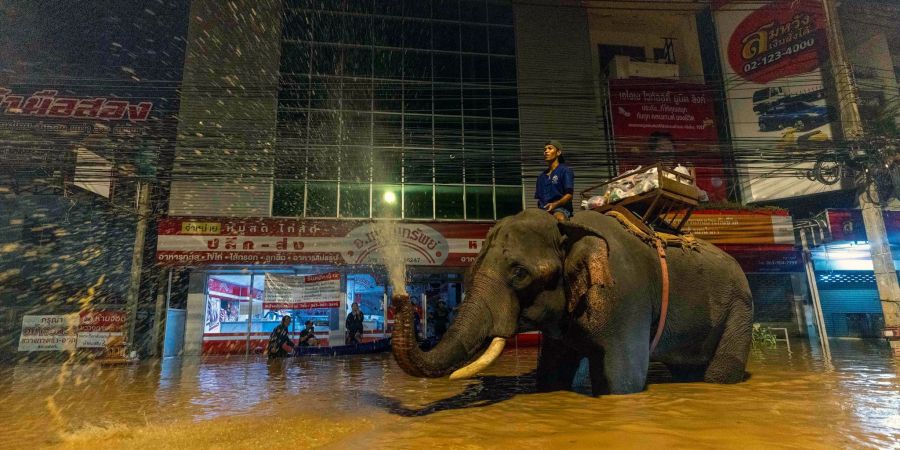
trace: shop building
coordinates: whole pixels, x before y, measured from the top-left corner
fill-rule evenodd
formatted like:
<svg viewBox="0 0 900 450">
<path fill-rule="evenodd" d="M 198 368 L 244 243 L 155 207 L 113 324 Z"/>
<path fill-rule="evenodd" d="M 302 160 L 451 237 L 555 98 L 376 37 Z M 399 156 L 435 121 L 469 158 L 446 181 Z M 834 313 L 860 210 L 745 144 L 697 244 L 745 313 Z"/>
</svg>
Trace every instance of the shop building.
<svg viewBox="0 0 900 450">
<path fill-rule="evenodd" d="M 516 3 L 490 0 L 422 2 L 340 2 L 312 7 L 308 2 L 253 2 L 254 15 L 230 17 L 216 1 L 194 1 L 192 7 L 178 143 L 167 219 L 160 225 L 157 263 L 173 268 L 174 295 L 162 300 L 174 329 L 170 353 L 256 352 L 277 315 L 288 313 L 314 320 L 323 343 L 342 343 L 343 316 L 350 303 L 360 302 L 367 317 L 367 339 L 375 339 L 390 329 L 383 299 L 391 293 L 380 260 L 359 260 L 353 242 L 390 218 L 397 228 L 417 228 L 447 250 L 446 257 L 425 258 L 408 248 L 410 291 L 425 302 L 441 297 L 451 307 L 463 298 L 462 276 L 493 221 L 532 206 L 533 175 L 543 169 L 539 152 L 546 138 L 565 136 L 563 145 L 577 174 L 576 192 L 608 178 L 630 163 L 626 155 L 648 151 L 653 132 L 639 116 L 642 99 L 628 101 L 638 91 L 647 91 L 654 108 L 693 116 L 690 126 L 677 129 L 675 115 L 658 125 L 675 141 L 669 160 L 721 168 L 731 161 L 719 151 L 719 140 L 728 137 L 714 48 L 712 12 L 699 5 L 634 8 L 563 7 L 555 2 Z M 696 213 L 688 228 L 732 253 L 744 265 L 759 303 L 757 320 L 803 331 L 805 287 L 788 215 L 714 210 Z M 339 308 L 265 308 L 277 277 L 303 277 L 337 273 Z M 739 184 L 714 171 L 698 174 L 711 201 L 736 200 Z M 421 314 L 426 334 L 431 327 L 427 310 Z M 655 80 L 650 86 L 635 84 L 635 78 Z"/>
</svg>

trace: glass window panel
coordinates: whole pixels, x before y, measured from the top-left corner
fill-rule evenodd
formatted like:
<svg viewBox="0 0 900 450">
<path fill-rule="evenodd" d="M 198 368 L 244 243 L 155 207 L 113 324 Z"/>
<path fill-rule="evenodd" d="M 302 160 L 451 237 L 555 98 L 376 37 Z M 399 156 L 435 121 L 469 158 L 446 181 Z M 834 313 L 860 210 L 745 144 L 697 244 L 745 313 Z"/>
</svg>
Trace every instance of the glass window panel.
<svg viewBox="0 0 900 450">
<path fill-rule="evenodd" d="M 404 146 L 409 147 L 420 147 L 431 148 L 433 144 L 432 116 L 414 115 L 406 115 L 404 118 Z"/>
<path fill-rule="evenodd" d="M 307 108 L 309 99 L 309 76 L 305 74 L 282 74 L 280 78 L 279 87 L 279 108 Z"/>
<path fill-rule="evenodd" d="M 485 22 L 487 18 L 487 9 L 484 0 L 461 0 L 460 2 L 461 20 L 472 22 Z"/>
<path fill-rule="evenodd" d="M 310 108 L 323 109 L 337 109 L 340 96 L 340 79 L 332 77 L 312 76 L 309 90 L 310 102 Z"/>
<path fill-rule="evenodd" d="M 277 181 L 274 185 L 274 190 L 272 212 L 274 216 L 285 216 L 298 217 L 303 215 L 303 210 L 305 191 L 304 182 L 289 182 Z"/>
<path fill-rule="evenodd" d="M 470 220 L 477 219 L 494 219 L 494 213 L 492 187 L 488 186 L 466 186 L 466 218 Z"/>
<path fill-rule="evenodd" d="M 435 145 L 441 147 L 446 147 L 459 149 L 462 145 L 462 122 L 460 117 L 441 117 L 435 116 L 435 124 L 434 133 Z"/>
<path fill-rule="evenodd" d="M 310 27 L 311 13 L 307 11 L 296 10 L 292 10 L 285 14 L 284 29 L 284 39 L 311 40 L 312 38 L 312 28 Z"/>
<path fill-rule="evenodd" d="M 403 2 L 403 15 L 408 17 L 431 18 L 431 0 L 408 0 Z"/>
<path fill-rule="evenodd" d="M 400 81 L 377 81 L 373 84 L 374 108 L 377 111 L 392 112 L 402 113 L 402 89 L 403 83 Z"/>
<path fill-rule="evenodd" d="M 373 151 L 372 173 L 373 181 L 383 183 L 400 183 L 402 175 L 402 152 L 400 148 L 375 148 Z"/>
<path fill-rule="evenodd" d="M 495 153 L 494 159 L 495 163 L 495 184 L 514 184 L 521 183 L 522 178 L 521 165 L 521 159 L 515 155 L 508 154 L 506 155 L 500 155 Z"/>
<path fill-rule="evenodd" d="M 464 113 L 467 117 L 472 116 L 490 117 L 491 113 L 490 90 L 485 88 L 475 88 L 464 86 L 463 91 L 463 103 Z"/>
<path fill-rule="evenodd" d="M 384 15 L 398 16 L 402 15 L 402 2 L 398 1 L 391 1 L 375 0 L 374 3 L 374 10 L 375 14 Z"/>
<path fill-rule="evenodd" d="M 373 57 L 371 48 L 348 48 L 344 50 L 342 74 L 346 76 L 369 77 L 372 75 L 372 71 Z"/>
<path fill-rule="evenodd" d="M 429 184 L 406 184 L 404 187 L 404 214 L 406 218 L 423 219 L 433 219 L 433 187 Z"/>
<path fill-rule="evenodd" d="M 432 77 L 431 64 L 431 54 L 427 52 L 408 50 L 404 52 L 403 69 L 403 75 L 405 80 L 413 80 L 430 81 Z"/>
<path fill-rule="evenodd" d="M 518 213 L 523 210 L 522 188 L 519 186 L 495 186 L 496 196 L 497 219 Z"/>
<path fill-rule="evenodd" d="M 369 146 L 371 141 L 371 114 L 365 113 L 346 112 L 341 115 L 342 123 L 340 142 L 346 145 L 365 146 Z"/>
<path fill-rule="evenodd" d="M 463 186 L 441 185 L 435 186 L 435 207 L 437 219 L 464 219 L 463 196 Z"/>
<path fill-rule="evenodd" d="M 400 50 L 380 49 L 375 49 L 374 58 L 374 74 L 375 78 L 402 79 L 403 55 Z"/>
<path fill-rule="evenodd" d="M 369 217 L 369 205 L 370 201 L 369 192 L 370 185 L 367 183 L 363 184 L 349 183 L 342 183 L 340 187 L 340 217 L 349 218 L 365 218 Z"/>
<path fill-rule="evenodd" d="M 310 49 L 309 44 L 305 43 L 291 42 L 283 42 L 282 47 L 281 66 L 280 70 L 282 74 L 287 73 L 296 73 L 305 74 L 309 72 L 310 68 Z"/>
<path fill-rule="evenodd" d="M 313 30 L 313 39 L 316 41 L 330 43 L 343 43 L 345 39 L 344 33 L 346 28 L 346 20 L 347 16 L 338 14 L 320 12 L 320 13 L 311 16 L 311 23 Z"/>
<path fill-rule="evenodd" d="M 375 45 L 391 47 L 403 47 L 403 35 L 402 31 L 403 21 L 398 18 L 391 18 L 389 17 L 383 18 L 375 17 L 373 23 L 373 38 Z M 376 3 L 393 3 L 379 1 Z"/>
<path fill-rule="evenodd" d="M 402 144 L 402 116 L 398 114 L 385 114 L 375 113 L 373 116 L 373 142 L 376 147 L 400 147 Z"/>
<path fill-rule="evenodd" d="M 336 47 L 324 45 L 316 45 L 311 48 L 312 58 L 312 73 L 319 75 L 336 75 L 339 63 L 340 53 L 340 49 Z"/>
<path fill-rule="evenodd" d="M 480 150 L 474 150 L 466 148 L 466 157 L 465 178 L 467 183 L 480 184 L 493 184 L 492 167 L 492 159 L 488 151 Z"/>
<path fill-rule="evenodd" d="M 341 180 L 351 182 L 368 182 L 370 178 L 370 170 L 372 163 L 372 152 L 370 147 L 358 146 L 346 146 L 341 149 Z"/>
<path fill-rule="evenodd" d="M 517 96 L 515 88 L 499 88 L 495 86 L 492 88 L 491 107 L 493 117 L 506 118 L 517 118 L 518 116 Z"/>
<path fill-rule="evenodd" d="M 455 22 L 436 22 L 433 24 L 434 34 L 434 50 L 453 51 L 459 51 L 460 47 L 460 32 L 459 23 Z"/>
<path fill-rule="evenodd" d="M 517 155 L 519 151 L 518 136 L 519 131 L 518 126 L 518 120 L 499 119 L 495 118 L 492 122 L 493 130 L 493 136 L 495 145 L 503 149 L 498 151 L 510 151 Z"/>
<path fill-rule="evenodd" d="M 489 80 L 489 60 L 487 56 L 481 55 L 462 55 L 462 71 L 463 81 L 467 83 L 479 83 L 486 84 Z"/>
<path fill-rule="evenodd" d="M 460 84 L 440 83 L 434 83 L 434 113 L 442 115 L 460 115 L 462 111 L 462 93 Z"/>
<path fill-rule="evenodd" d="M 463 154 L 461 148 L 435 148 L 435 179 L 437 183 L 463 183 Z"/>
<path fill-rule="evenodd" d="M 490 56 L 490 72 L 492 84 L 501 84 L 507 87 L 515 87 L 517 78 L 515 58 L 509 57 Z"/>
<path fill-rule="evenodd" d="M 370 78 L 346 78 L 343 80 L 342 99 L 342 106 L 344 110 L 361 111 L 371 111 L 373 104 L 373 84 Z"/>
<path fill-rule="evenodd" d="M 490 52 L 496 54 L 511 55 L 515 55 L 515 40 L 513 28 L 507 27 L 490 27 L 488 34 L 489 34 L 489 42 Z"/>
<path fill-rule="evenodd" d="M 336 217 L 337 213 L 337 188 L 338 186 L 336 182 L 323 182 L 309 182 L 307 186 L 307 206 L 306 217 Z"/>
<path fill-rule="evenodd" d="M 490 154 L 491 128 L 491 124 L 490 119 L 478 118 L 471 118 L 467 116 L 464 120 L 465 143 L 466 149 L 475 149 Z"/>
<path fill-rule="evenodd" d="M 487 27 L 482 25 L 474 25 L 462 24 L 460 33 L 461 37 L 461 50 L 467 52 L 488 53 L 488 38 Z"/>
<path fill-rule="evenodd" d="M 371 13 L 373 9 L 373 2 L 380 0 L 345 0 L 345 3 L 349 12 L 362 13 Z"/>
<path fill-rule="evenodd" d="M 345 20 L 346 26 L 345 32 L 346 34 L 346 43 L 358 45 L 369 45 L 373 43 L 372 22 L 372 16 L 347 16 Z"/>
<path fill-rule="evenodd" d="M 400 185 L 393 185 L 377 184 L 373 186 L 373 209 L 372 213 L 373 217 L 382 218 L 400 218 L 401 214 L 401 200 L 402 194 Z"/>
<path fill-rule="evenodd" d="M 432 35 L 432 25 L 430 21 L 414 20 L 403 20 L 403 43 L 405 48 L 431 49 Z"/>
<path fill-rule="evenodd" d="M 432 111 L 432 87 L 430 83 L 414 82 L 404 82 L 404 104 L 405 112 L 410 113 L 415 113 L 430 114 Z"/>
<path fill-rule="evenodd" d="M 448 20 L 459 20 L 459 0 L 434 0 L 433 7 L 433 17 L 437 19 Z"/>
<path fill-rule="evenodd" d="M 434 67 L 434 82 L 459 82 L 461 78 L 460 75 L 461 71 L 460 64 L 460 55 L 453 53 L 433 53 Z"/>
<path fill-rule="evenodd" d="M 505 0 L 487 0 L 488 20 L 494 24 L 513 25 L 513 13 L 511 3 Z"/>
<path fill-rule="evenodd" d="M 433 157 L 430 149 L 406 149 L 404 156 L 404 181 L 408 183 L 431 183 L 433 175 L 432 169 Z"/>
</svg>

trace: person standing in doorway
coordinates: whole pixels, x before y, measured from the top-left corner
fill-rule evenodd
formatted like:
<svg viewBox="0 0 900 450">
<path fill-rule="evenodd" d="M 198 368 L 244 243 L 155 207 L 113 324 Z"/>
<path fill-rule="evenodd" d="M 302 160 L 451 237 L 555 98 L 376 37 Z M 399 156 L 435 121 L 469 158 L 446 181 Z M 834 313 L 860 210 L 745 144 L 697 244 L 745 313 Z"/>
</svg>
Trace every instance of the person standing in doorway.
<svg viewBox="0 0 900 450">
<path fill-rule="evenodd" d="M 571 217 L 573 213 L 572 199 L 574 192 L 574 172 L 565 162 L 562 152 L 562 145 L 557 140 L 549 140 L 544 147 L 544 160 L 547 164 L 548 168 L 537 176 L 535 196 L 539 208 L 546 210 L 550 213 L 559 221 L 564 221 Z"/>
<path fill-rule="evenodd" d="M 361 344 L 364 327 L 363 325 L 364 317 L 361 311 L 358 303 L 353 303 L 351 312 L 347 317 L 345 322 L 346 334 L 347 332 L 346 341 L 347 344 Z"/>
</svg>

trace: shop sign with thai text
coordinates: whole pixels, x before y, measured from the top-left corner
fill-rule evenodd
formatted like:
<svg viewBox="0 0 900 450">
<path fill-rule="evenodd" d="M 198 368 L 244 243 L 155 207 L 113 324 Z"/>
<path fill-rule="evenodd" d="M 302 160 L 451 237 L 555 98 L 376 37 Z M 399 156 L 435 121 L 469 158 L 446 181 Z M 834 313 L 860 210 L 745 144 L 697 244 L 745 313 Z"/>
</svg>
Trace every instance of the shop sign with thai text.
<svg viewBox="0 0 900 450">
<path fill-rule="evenodd" d="M 693 233 L 695 237 L 705 240 L 717 245 L 724 244 L 765 245 L 776 244 L 793 245 L 795 241 L 791 216 L 786 213 L 717 210 L 701 210 L 693 213 L 682 231 Z"/>
<path fill-rule="evenodd" d="M 161 219 L 158 230 L 157 263 L 171 265 L 256 264 L 382 264 L 382 252 L 387 242 L 395 242 L 402 250 L 402 255 L 407 265 L 461 267 L 468 266 L 478 254 L 491 224 L 485 223 L 472 224 L 431 222 L 427 223 L 393 223 L 388 225 L 357 221 L 308 221 L 292 219 L 252 218 L 194 218 L 171 217 Z"/>
</svg>

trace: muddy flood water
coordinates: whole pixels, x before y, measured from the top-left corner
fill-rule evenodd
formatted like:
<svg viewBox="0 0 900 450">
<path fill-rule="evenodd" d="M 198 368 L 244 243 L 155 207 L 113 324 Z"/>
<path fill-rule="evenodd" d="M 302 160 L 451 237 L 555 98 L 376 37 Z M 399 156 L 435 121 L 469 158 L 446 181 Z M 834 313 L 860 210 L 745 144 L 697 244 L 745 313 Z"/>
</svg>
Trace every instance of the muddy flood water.
<svg viewBox="0 0 900 450">
<path fill-rule="evenodd" d="M 312 357 L 267 363 L 266 359 L 237 357 L 154 361 L 135 366 L 102 368 L 83 364 L 61 372 L 60 365 L 25 363 L 0 370 L 0 448 L 64 447 L 68 448 L 602 448 L 900 448 L 900 362 L 890 358 L 884 346 L 862 341 L 837 341 L 832 344 L 833 360 L 827 364 L 816 352 L 795 343 L 791 354 L 784 347 L 753 352 L 749 368 L 752 378 L 739 385 L 668 383 L 664 372 L 653 371 L 654 382 L 643 394 L 591 398 L 583 384 L 580 392 L 534 393 L 535 348 L 511 349 L 481 379 L 462 381 L 414 379 L 403 374 L 388 354 L 334 358 Z"/>
</svg>

